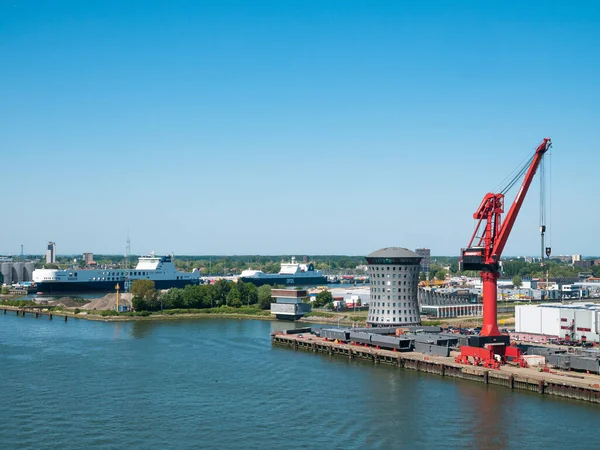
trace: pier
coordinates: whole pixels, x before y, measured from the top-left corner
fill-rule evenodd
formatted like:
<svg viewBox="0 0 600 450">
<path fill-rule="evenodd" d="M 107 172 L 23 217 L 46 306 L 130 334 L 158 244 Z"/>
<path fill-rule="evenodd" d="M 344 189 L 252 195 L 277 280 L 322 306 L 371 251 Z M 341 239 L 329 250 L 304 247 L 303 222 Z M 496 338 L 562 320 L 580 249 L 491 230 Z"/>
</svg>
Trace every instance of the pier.
<svg viewBox="0 0 600 450">
<path fill-rule="evenodd" d="M 272 345 L 342 357 L 349 359 L 358 359 L 370 361 L 374 364 L 386 364 L 399 368 L 410 369 L 444 376 L 470 380 L 487 384 L 502 386 L 507 388 L 525 390 L 544 395 L 552 395 L 596 403 L 600 403 L 600 376 L 587 374 L 554 370 L 546 372 L 533 368 L 523 368 L 504 365 L 498 370 L 460 364 L 454 362 L 454 356 L 449 357 L 433 356 L 415 352 L 400 352 L 330 341 L 313 335 L 275 333 L 271 335 Z"/>
<path fill-rule="evenodd" d="M 65 313 L 48 310 L 46 311 L 35 308 L 29 309 L 2 305 L 1 308 L 3 312 L 2 312 L 5 316 L 8 311 L 15 312 L 17 316 L 25 317 L 26 315 L 30 315 L 36 318 L 43 316 L 47 316 L 49 320 L 53 320 L 54 316 L 62 317 L 65 323 L 68 321 L 68 315 Z"/>
</svg>

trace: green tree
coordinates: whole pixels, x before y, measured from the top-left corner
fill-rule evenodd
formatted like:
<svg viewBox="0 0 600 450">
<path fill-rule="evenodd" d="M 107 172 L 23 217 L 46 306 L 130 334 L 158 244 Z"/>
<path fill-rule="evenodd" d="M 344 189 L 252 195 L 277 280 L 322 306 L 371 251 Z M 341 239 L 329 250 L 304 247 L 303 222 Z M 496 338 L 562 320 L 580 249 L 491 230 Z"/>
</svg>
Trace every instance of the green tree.
<svg viewBox="0 0 600 450">
<path fill-rule="evenodd" d="M 131 286 L 130 291 L 132 295 L 132 306 L 137 311 L 155 311 L 161 308 L 160 298 L 158 296 L 155 286 L 154 281 L 142 279 L 133 280 Z"/>
<path fill-rule="evenodd" d="M 258 297 L 258 305 L 261 309 L 265 310 L 269 309 L 272 301 L 271 292 L 271 286 L 267 285 L 264 285 L 259 287 L 257 291 Z"/>
<path fill-rule="evenodd" d="M 137 279 L 132 281 L 130 291 L 133 297 L 137 297 L 145 300 L 152 297 L 155 293 L 155 285 L 154 281 L 150 280 L 142 279 Z"/>
<path fill-rule="evenodd" d="M 326 290 L 323 290 L 317 294 L 315 301 L 314 300 L 313 306 L 317 308 L 326 307 L 332 307 L 333 305 L 333 297 L 330 291 Z"/>
<path fill-rule="evenodd" d="M 226 298 L 226 304 L 229 306 L 234 307 L 238 307 L 242 306 L 240 291 L 239 290 L 237 284 L 233 283 L 232 282 L 232 286 L 230 288 Z"/>
<path fill-rule="evenodd" d="M 249 305 L 254 305 L 258 303 L 258 290 L 257 288 L 254 284 L 248 283 L 246 285 L 246 304 Z"/>
<path fill-rule="evenodd" d="M 522 284 L 522 279 L 519 275 L 515 275 L 512 279 L 513 286 L 517 289 L 519 289 L 522 287 L 523 283 Z"/>
<path fill-rule="evenodd" d="M 446 271 L 442 270 L 444 269 L 439 269 L 441 270 L 436 271 L 435 276 L 436 279 L 441 281 L 444 280 L 445 280 L 446 275 Z"/>
<path fill-rule="evenodd" d="M 425 281 L 426 279 L 426 273 L 424 272 L 420 272 L 419 277 L 419 281 Z"/>
<path fill-rule="evenodd" d="M 227 296 L 231 288 L 230 285 L 233 284 L 223 279 L 219 279 L 213 286 L 214 290 L 213 291 L 213 300 L 214 306 L 220 306 L 227 303 Z"/>
</svg>

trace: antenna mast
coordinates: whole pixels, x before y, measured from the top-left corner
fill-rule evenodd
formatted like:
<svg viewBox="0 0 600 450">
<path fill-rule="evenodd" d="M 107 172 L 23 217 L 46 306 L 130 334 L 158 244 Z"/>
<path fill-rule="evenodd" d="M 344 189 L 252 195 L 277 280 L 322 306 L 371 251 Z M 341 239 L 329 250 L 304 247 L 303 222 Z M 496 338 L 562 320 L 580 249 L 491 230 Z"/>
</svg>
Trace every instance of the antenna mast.
<svg viewBox="0 0 600 450">
<path fill-rule="evenodd" d="M 131 286 L 130 275 L 130 246 L 129 229 L 127 233 L 126 247 L 125 258 L 124 285 L 124 289 L 125 291 L 129 291 Z"/>
</svg>

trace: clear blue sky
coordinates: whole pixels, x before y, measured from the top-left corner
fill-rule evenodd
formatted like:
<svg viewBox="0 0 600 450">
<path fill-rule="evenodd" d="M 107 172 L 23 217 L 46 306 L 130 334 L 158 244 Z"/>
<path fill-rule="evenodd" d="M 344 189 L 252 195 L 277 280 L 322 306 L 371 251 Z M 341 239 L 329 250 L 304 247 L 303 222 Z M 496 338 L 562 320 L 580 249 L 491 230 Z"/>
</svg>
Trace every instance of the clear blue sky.
<svg viewBox="0 0 600 450">
<path fill-rule="evenodd" d="M 128 228 L 134 253 L 222 254 L 365 254 L 384 246 L 430 247 L 435 255 L 456 255 L 467 243 L 473 228 L 472 214 L 487 191 L 494 189 L 547 135 L 553 139 L 551 240 L 554 254 L 600 254 L 598 193 L 600 102 L 600 8 L 597 2 L 521 1 L 486 2 L 318 1 L 39 1 L 7 0 L 0 1 L 0 147 L 3 197 L 0 225 L 0 253 L 43 252 L 47 241 L 56 241 L 58 253 L 123 253 Z M 539 254 L 539 184 L 535 181 L 504 254 L 508 255 Z"/>
</svg>

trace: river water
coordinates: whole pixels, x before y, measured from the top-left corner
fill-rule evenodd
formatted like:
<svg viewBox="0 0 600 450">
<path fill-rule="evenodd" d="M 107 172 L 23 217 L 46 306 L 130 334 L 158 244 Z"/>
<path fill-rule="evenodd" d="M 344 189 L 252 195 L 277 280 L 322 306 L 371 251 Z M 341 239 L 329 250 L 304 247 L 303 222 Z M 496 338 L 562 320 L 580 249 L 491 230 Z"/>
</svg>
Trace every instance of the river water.
<svg viewBox="0 0 600 450">
<path fill-rule="evenodd" d="M 456 448 L 598 448 L 596 427 L 600 418 L 600 407 L 576 401 L 555 398 L 395 368 L 271 346 L 269 333 L 292 325 L 277 322 L 219 319 L 116 323 L 20 317 L 10 312 L 0 316 L 0 373 L 2 396 L 0 411 L 0 448 L 256 448 L 428 449 L 437 447 Z"/>
</svg>

